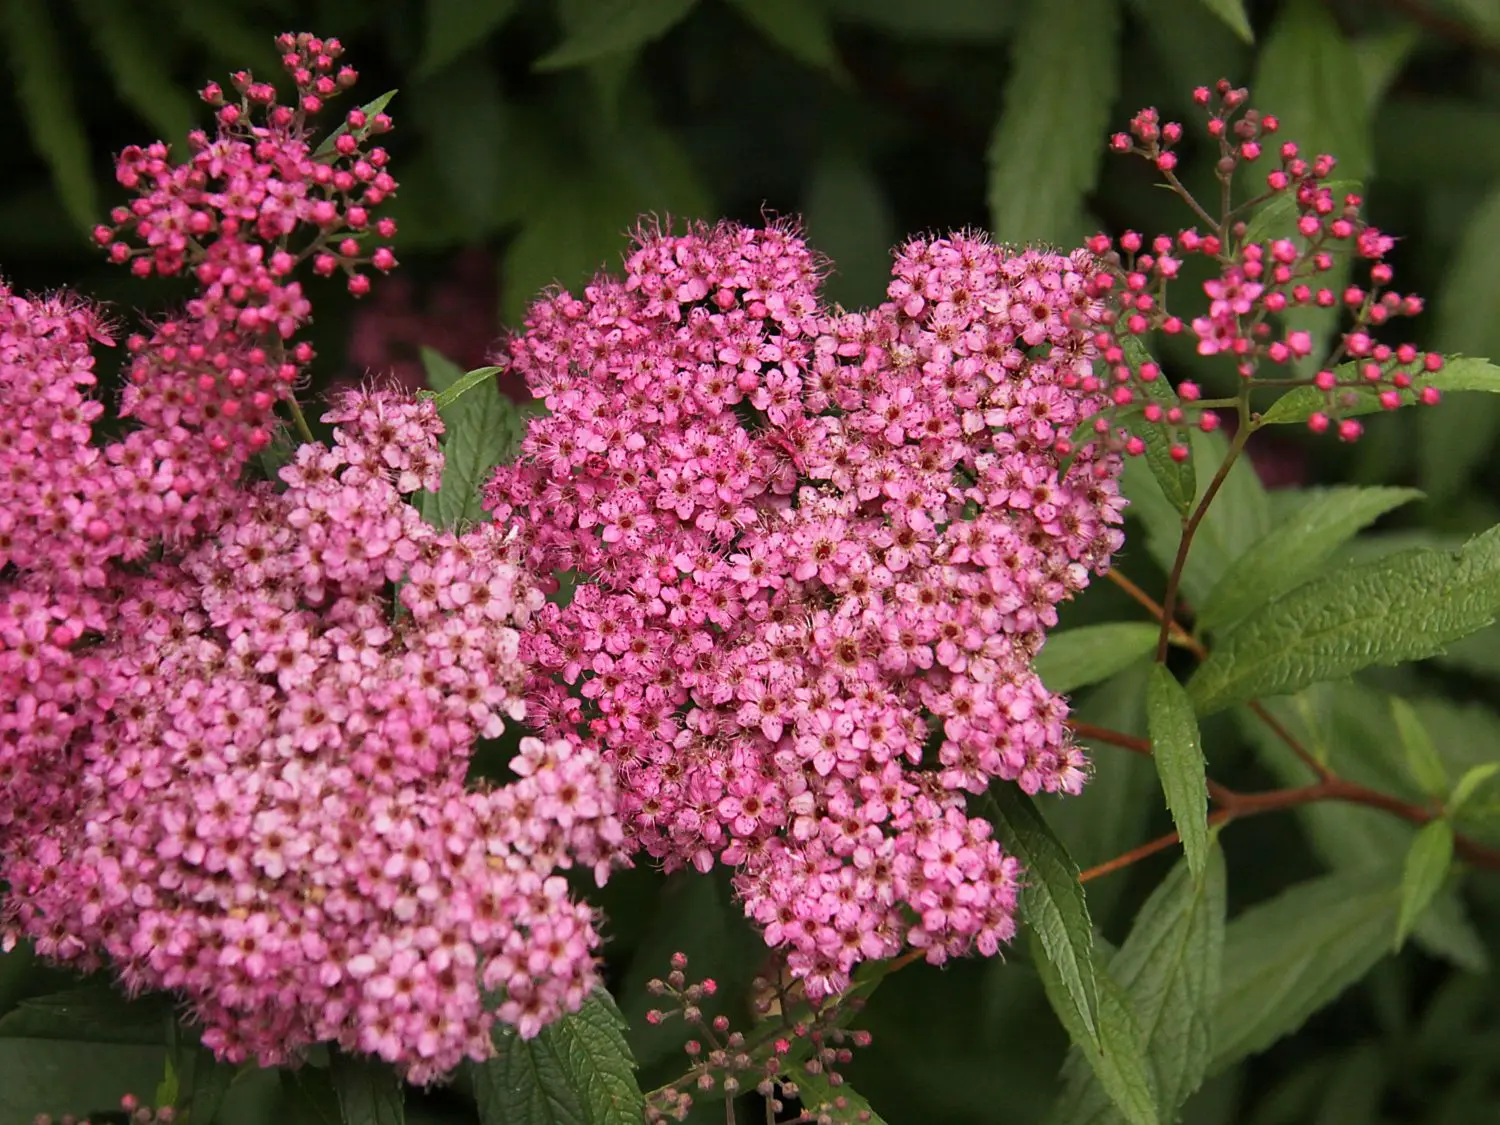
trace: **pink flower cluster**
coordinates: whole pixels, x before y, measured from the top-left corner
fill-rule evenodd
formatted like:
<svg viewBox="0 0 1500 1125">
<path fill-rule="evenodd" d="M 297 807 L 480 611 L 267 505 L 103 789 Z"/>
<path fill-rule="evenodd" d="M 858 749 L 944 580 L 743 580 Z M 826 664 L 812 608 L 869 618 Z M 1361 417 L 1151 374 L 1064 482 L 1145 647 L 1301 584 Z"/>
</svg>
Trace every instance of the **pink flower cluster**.
<svg viewBox="0 0 1500 1125">
<path fill-rule="evenodd" d="M 15 813 L 29 831 L 12 835 L 0 874 L 13 890 L 12 921 L 46 957 L 93 966 L 107 959 L 131 990 L 174 989 L 188 997 L 208 1044 L 228 1059 L 278 1063 L 321 1040 L 380 1055 L 422 1082 L 487 1053 L 496 1017 L 528 1034 L 580 1003 L 596 981 L 592 954 L 599 941 L 589 907 L 572 901 L 559 871 L 581 861 L 604 875 L 621 835 L 597 752 L 566 739 L 523 741 L 510 786 L 465 788 L 471 747 L 522 714 L 518 631 L 543 599 L 515 567 L 515 547 L 495 524 L 459 536 L 427 526 L 403 495 L 440 483 L 437 410 L 381 392 L 347 395 L 325 419 L 337 425 L 335 448 L 306 445 L 283 471 L 284 492 L 265 485 L 242 491 L 240 512 L 181 558 L 113 578 L 103 634 L 84 650 L 96 673 L 86 698 L 74 699 L 64 754 L 76 763 L 65 793 L 45 811 Z M 8 644 L 0 660 L 23 714 L 40 708 L 49 687 Z M 7 623 L 31 633 L 26 583 L 5 602 Z M 56 637 L 38 643 L 36 661 L 71 664 Z M 45 723 L 17 722 L 8 739 L 44 737 Z M 389 585 L 401 584 L 394 616 Z"/>
<path fill-rule="evenodd" d="M 518 525 L 529 564 L 539 572 L 576 571 L 580 581 L 568 606 L 544 606 L 525 634 L 533 720 L 555 736 L 583 724 L 616 772 L 621 814 L 634 846 L 669 867 L 731 865 L 746 909 L 814 997 L 842 990 L 855 963 L 919 947 L 932 962 L 976 948 L 990 954 L 1011 935 L 1019 868 L 963 804 L 997 778 L 1036 791 L 1078 792 L 1086 765 L 1064 728 L 1065 705 L 1030 670 L 1058 604 L 1085 586 L 1121 543 L 1117 458 L 1090 442 L 1063 472 L 1056 446 L 1105 401 L 1078 390 L 1093 365 L 1091 256 L 1006 251 L 970 234 L 910 242 L 898 251 L 888 302 L 867 313 L 834 313 L 818 301 L 819 265 L 794 231 L 726 226 L 641 235 L 621 279 L 600 276 L 579 298 L 563 291 L 537 303 L 508 356 L 551 413 L 532 422 L 518 464 L 501 468 L 487 495 L 497 518 Z"/>
<path fill-rule="evenodd" d="M 1282 369 L 1311 357 L 1315 342 L 1311 332 L 1283 324 L 1281 315 L 1301 309 L 1341 309 L 1353 320 L 1333 353 L 1311 379 L 1279 378 L 1278 385 L 1308 384 L 1324 394 L 1326 407 L 1307 418 L 1314 433 L 1334 429 L 1341 440 L 1354 441 L 1364 432 L 1360 422 L 1343 414 L 1366 392 L 1374 392 L 1382 409 L 1395 410 L 1415 396 L 1424 405 L 1438 402 L 1439 391 L 1418 381 L 1442 368 L 1442 358 L 1405 342 L 1394 347 L 1371 336 L 1394 318 L 1421 314 L 1422 298 L 1388 289 L 1394 272 L 1385 259 L 1396 240 L 1364 222 L 1360 195 L 1336 192 L 1327 182 L 1335 169 L 1335 158 L 1322 154 L 1309 161 L 1292 141 L 1277 146 L 1278 166 L 1266 174 L 1261 206 L 1285 205 L 1296 235 L 1249 240 L 1250 225 L 1225 214 L 1207 235 L 1193 228 L 1147 240 L 1130 230 L 1115 240 L 1101 233 L 1089 241 L 1089 249 L 1109 262 L 1094 278 L 1094 293 L 1114 305 L 1096 342 L 1111 375 L 1105 382 L 1114 408 L 1139 407 L 1147 424 L 1165 424 L 1173 434 L 1187 421 L 1199 389 L 1190 382 L 1177 387 L 1180 403 L 1167 405 L 1141 387 L 1161 375 L 1154 363 L 1131 369 L 1119 340 L 1157 330 L 1172 335 L 1192 331 L 1199 355 L 1226 355 L 1247 383 L 1262 378 L 1263 368 Z M 1259 160 L 1268 137 L 1279 131 L 1279 120 L 1248 106 L 1248 92 L 1223 81 L 1194 91 L 1194 102 L 1209 111 L 1207 132 L 1220 153 L 1216 171 L 1227 192 L 1239 166 Z M 1148 158 L 1199 216 L 1210 217 L 1174 176 L 1183 129 L 1148 107 L 1131 120 L 1129 132 L 1113 136 L 1111 149 Z M 1166 291 L 1191 253 L 1213 259 L 1219 273 L 1202 284 L 1209 301 L 1207 312 L 1188 323 L 1169 313 Z M 1368 263 L 1368 284 L 1351 281 L 1336 292 L 1332 279 L 1340 262 L 1348 257 Z M 1219 423 L 1213 412 L 1198 411 L 1195 422 L 1206 431 Z M 1138 437 L 1126 440 L 1126 452 L 1143 453 L 1145 443 Z M 1186 458 L 1187 445 L 1173 444 L 1172 456 Z M 1344 361 L 1353 363 L 1353 374 L 1334 369 Z M 1108 417 L 1099 423 L 1105 432 L 1116 420 Z"/>
<path fill-rule="evenodd" d="M 174 167 L 161 145 L 121 156 L 120 181 L 141 194 L 99 238 L 137 273 L 190 273 L 199 288 L 182 315 L 131 341 L 123 438 L 98 442 L 93 343 L 111 339 L 99 315 L 72 296 L 28 299 L 0 292 L 0 707 L 0 932 L 63 964 L 112 968 L 129 990 L 168 989 L 184 995 L 209 1044 L 226 1059 L 292 1060 L 320 1040 L 385 1057 L 422 1082 L 489 1053 L 496 1019 L 528 1035 L 579 1004 L 596 981 L 594 913 L 571 896 L 562 871 L 581 863 L 603 879 L 624 835 L 613 813 L 612 779 L 596 750 L 571 737 L 523 740 L 508 786 L 466 785 L 473 746 L 522 714 L 518 629 L 543 601 L 502 528 L 488 526 L 457 535 L 427 526 L 407 498 L 442 483 L 435 406 L 386 391 L 348 392 L 324 418 L 336 427 L 334 448 L 304 445 L 280 472 L 282 488 L 240 479 L 247 457 L 268 445 L 275 409 L 313 353 L 292 339 L 310 313 L 292 270 L 305 259 L 317 274 L 345 269 L 362 292 L 361 261 L 386 269 L 395 259 L 355 237 L 395 231 L 368 214 L 395 186 L 366 140 L 389 123 L 355 110 L 324 153 L 312 147 L 305 120 L 354 75 L 332 70 L 338 43 L 301 35 L 280 40 L 299 92 L 296 107 L 278 105 L 272 87 L 238 74 L 239 104 L 221 106 L 217 140 L 195 137 L 189 163 Z"/>
</svg>

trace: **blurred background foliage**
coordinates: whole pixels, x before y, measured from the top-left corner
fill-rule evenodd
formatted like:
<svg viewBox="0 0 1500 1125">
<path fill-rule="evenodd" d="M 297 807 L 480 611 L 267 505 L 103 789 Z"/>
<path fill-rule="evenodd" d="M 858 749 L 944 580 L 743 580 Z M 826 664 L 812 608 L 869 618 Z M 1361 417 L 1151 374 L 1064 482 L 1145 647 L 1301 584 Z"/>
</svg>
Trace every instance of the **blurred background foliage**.
<svg viewBox="0 0 1500 1125">
<path fill-rule="evenodd" d="M 892 244 L 908 232 L 985 226 L 1003 240 L 1073 245 L 1093 230 L 1175 231 L 1190 218 L 1143 163 L 1104 156 L 1104 138 L 1144 104 L 1191 123 L 1190 89 L 1223 76 L 1252 86 L 1254 104 L 1282 118 L 1284 136 L 1341 158 L 1340 178 L 1363 183 L 1374 223 L 1400 236 L 1396 287 L 1428 296 L 1417 339 L 1441 352 L 1500 357 L 1500 0 L 216 0 L 0 0 L 0 114 L 10 127 L 0 178 L 0 271 L 21 290 L 67 285 L 120 303 L 121 318 L 171 292 L 145 288 L 102 263 L 86 231 L 116 201 L 109 157 L 127 143 L 182 137 L 207 116 L 189 92 L 235 67 L 275 73 L 271 35 L 293 27 L 343 38 L 367 98 L 392 88 L 401 270 L 360 307 L 335 288 L 315 289 L 324 381 L 389 371 L 418 380 L 422 344 L 471 367 L 545 284 L 577 285 L 618 258 L 640 214 L 677 220 L 802 215 L 812 243 L 836 264 L 827 292 L 850 307 L 881 299 Z M 1188 1125 L 1415 1122 L 1452 1125 L 1500 1122 L 1500 886 L 1485 876 L 1448 893 L 1401 955 L 1381 959 L 1366 980 L 1261 1055 L 1224 1067 L 1186 1107 Z M 850 1074 L 889 1123 L 1045 1121 L 1066 1043 L 1020 946 L 1007 959 L 902 971 L 879 990 L 864 1020 L 876 1036 Z M 1415 543 L 1450 542 L 1500 521 L 1500 396 L 1458 396 L 1438 408 L 1375 418 L 1358 446 L 1271 434 L 1238 501 L 1269 524 L 1311 487 L 1335 482 L 1416 484 L 1428 495 L 1358 542 L 1364 556 Z M 1303 693 L 1278 711 L 1346 773 L 1418 798 L 1374 685 L 1412 698 L 1452 773 L 1500 754 L 1500 634 L 1491 628 L 1434 662 Z M 645 982 L 684 948 L 733 1008 L 763 953 L 719 883 L 631 872 L 600 896 L 610 916 L 609 970 L 648 1083 L 671 1075 L 682 1059 L 672 1030 L 645 1026 Z M 1319 806 L 1237 825 L 1226 834 L 1231 915 L 1317 873 L 1398 868 L 1412 830 L 1377 813 Z M 1100 862 L 1169 827 L 1149 762 L 1099 747 L 1096 778 L 1083 798 L 1046 807 L 1082 867 Z M 1230 713 L 1204 728 L 1211 770 L 1224 782 L 1249 788 L 1301 780 L 1258 729 Z M 268 1076 L 241 1083 L 222 1120 L 317 1120 L 315 1082 Z M 1171 861 L 1161 857 L 1088 886 L 1093 915 L 1114 942 Z M 1125 676 L 1076 700 L 1083 718 L 1142 734 L 1141 685 Z M 0 957 L 0 1011 L 60 985 L 15 954 Z M 1116 588 L 1101 584 L 1068 610 L 1068 624 L 1135 616 Z M 1168 353 L 1170 371 L 1222 394 L 1233 374 L 1185 349 Z M 120 1031 L 98 1048 L 95 1084 L 139 1062 L 140 1041 Z M 466 1121 L 461 1098 L 439 1094 L 407 1110 L 410 1121 Z M 1161 573 L 1147 550 L 1132 544 L 1119 563 L 1138 584 L 1160 590 Z M 8 1039 L 0 1019 L 0 1067 L 37 1066 L 36 1039 Z M 1212 168 L 1188 147 L 1186 181 L 1206 183 Z"/>
</svg>

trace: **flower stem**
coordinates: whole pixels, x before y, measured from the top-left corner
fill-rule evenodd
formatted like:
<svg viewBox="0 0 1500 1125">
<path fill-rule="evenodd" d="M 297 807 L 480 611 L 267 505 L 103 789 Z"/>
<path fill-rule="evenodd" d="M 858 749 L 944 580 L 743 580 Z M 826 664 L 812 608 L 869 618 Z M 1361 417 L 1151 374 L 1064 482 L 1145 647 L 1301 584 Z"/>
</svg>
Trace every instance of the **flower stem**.
<svg viewBox="0 0 1500 1125">
<path fill-rule="evenodd" d="M 315 444 L 316 440 L 310 429 L 309 425 L 301 408 L 294 394 L 289 394 L 287 400 L 290 412 L 295 426 L 304 443 L 309 444 Z"/>
<path fill-rule="evenodd" d="M 1216 495 L 1245 446 L 1253 429 L 1248 423 L 1246 398 L 1239 399 L 1242 418 L 1226 455 L 1193 512 L 1184 521 L 1182 535 L 1172 567 L 1167 577 L 1167 583 L 1162 605 L 1161 626 L 1156 655 L 1156 663 L 1165 663 L 1173 628 L 1182 574 L 1194 536 Z"/>
</svg>

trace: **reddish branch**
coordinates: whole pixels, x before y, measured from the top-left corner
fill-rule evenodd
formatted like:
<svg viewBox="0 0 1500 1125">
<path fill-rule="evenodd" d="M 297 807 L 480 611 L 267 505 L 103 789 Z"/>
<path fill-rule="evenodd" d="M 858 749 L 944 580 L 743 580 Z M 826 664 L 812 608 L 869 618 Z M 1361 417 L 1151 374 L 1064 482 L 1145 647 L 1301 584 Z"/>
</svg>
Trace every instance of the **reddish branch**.
<svg viewBox="0 0 1500 1125">
<path fill-rule="evenodd" d="M 1208 819 L 1210 825 L 1222 824 L 1245 817 L 1284 810 L 1323 801 L 1335 801 L 1379 809 L 1420 827 L 1442 815 L 1439 809 L 1410 802 L 1340 777 L 1316 760 L 1258 703 L 1251 708 L 1318 773 L 1319 779 L 1315 784 L 1256 793 L 1240 793 L 1208 778 L 1209 795 L 1217 807 Z M 1068 727 L 1080 737 L 1148 756 L 1152 753 L 1150 739 L 1071 719 Z M 1112 873 L 1180 842 L 1177 832 L 1171 832 L 1083 872 L 1080 879 L 1085 882 Z M 1500 870 L 1500 851 L 1458 834 L 1455 838 L 1455 853 L 1471 865 L 1490 870 Z"/>
<path fill-rule="evenodd" d="M 1209 824 L 1221 824 L 1242 817 L 1283 810 L 1321 801 L 1336 801 L 1376 808 L 1420 826 L 1440 816 L 1442 810 L 1416 804 L 1341 778 L 1315 756 L 1261 703 L 1253 700 L 1247 707 L 1318 777 L 1315 784 L 1251 794 L 1239 793 L 1208 778 L 1208 792 L 1217 807 L 1209 818 Z M 1110 570 L 1108 577 L 1159 622 L 1171 622 L 1164 631 L 1199 660 L 1207 659 L 1208 649 L 1168 615 L 1167 609 L 1117 570 Z M 1068 726 L 1080 737 L 1145 755 L 1151 755 L 1151 740 L 1076 720 L 1069 720 Z M 1173 832 L 1148 842 L 1082 873 L 1084 882 L 1114 872 L 1178 843 L 1178 834 Z M 1477 867 L 1500 871 L 1500 851 L 1460 835 L 1455 838 L 1455 854 Z"/>
</svg>

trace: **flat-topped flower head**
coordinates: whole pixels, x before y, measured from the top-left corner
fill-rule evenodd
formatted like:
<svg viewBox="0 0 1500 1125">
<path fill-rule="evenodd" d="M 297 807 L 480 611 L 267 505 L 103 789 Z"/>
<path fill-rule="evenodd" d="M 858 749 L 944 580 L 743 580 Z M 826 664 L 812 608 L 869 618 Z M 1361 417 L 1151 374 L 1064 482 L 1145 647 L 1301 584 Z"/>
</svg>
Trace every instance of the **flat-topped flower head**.
<svg viewBox="0 0 1500 1125">
<path fill-rule="evenodd" d="M 997 779 L 1034 791 L 1078 792 L 1086 765 L 1064 730 L 1065 703 L 1045 689 L 1030 667 L 1059 603 L 1083 587 L 1121 543 L 1116 458 L 1090 443 L 1064 468 L 1055 446 L 1102 405 L 1092 380 L 1091 255 L 1002 250 L 973 234 L 914 240 L 898 250 L 886 303 L 868 312 L 834 313 L 818 299 L 821 264 L 790 226 L 752 230 L 727 224 L 675 234 L 643 230 L 620 278 L 600 276 L 578 296 L 561 291 L 539 301 L 504 356 L 549 408 L 529 429 L 519 462 L 498 472 L 487 499 L 500 522 L 518 525 L 528 563 L 540 572 L 576 570 L 581 578 L 568 607 L 545 606 L 524 636 L 523 655 L 538 668 L 529 693 L 533 721 L 556 734 L 582 726 L 615 769 L 622 817 L 634 846 L 670 867 L 731 865 L 745 908 L 815 996 L 842 990 L 855 963 L 917 946 L 934 961 L 973 949 L 990 954 L 1011 935 L 1019 869 L 963 804 Z"/>
<path fill-rule="evenodd" d="M 613 815 L 613 784 L 595 749 L 571 738 L 523 739 L 508 786 L 467 786 L 471 748 L 524 713 L 519 633 L 543 600 L 517 563 L 517 546 L 493 523 L 456 535 L 426 525 L 405 497 L 441 480 L 440 420 L 431 402 L 364 390 L 344 395 L 325 418 L 336 426 L 334 447 L 303 446 L 281 474 L 286 489 L 244 489 L 238 514 L 184 555 L 117 578 L 111 631 L 86 649 L 91 687 L 22 686 L 26 660 L 51 668 L 55 637 L 29 642 L 35 611 L 22 590 L 8 599 L 0 623 L 0 669 L 33 722 L 0 725 L 0 761 L 17 761 L 21 742 L 44 730 L 74 767 L 65 790 L 12 823 L 0 877 L 19 891 L 6 906 L 10 925 L 31 938 L 42 956 L 85 967 L 110 964 L 130 990 L 165 989 L 184 994 L 209 1046 L 230 1060 L 286 1061 L 324 1040 L 397 1063 L 415 1081 L 427 1081 L 488 1053 L 496 1019 L 528 1036 L 581 1002 L 596 981 L 593 911 L 572 899 L 560 872 L 581 863 L 603 880 L 623 834 Z"/>
</svg>

